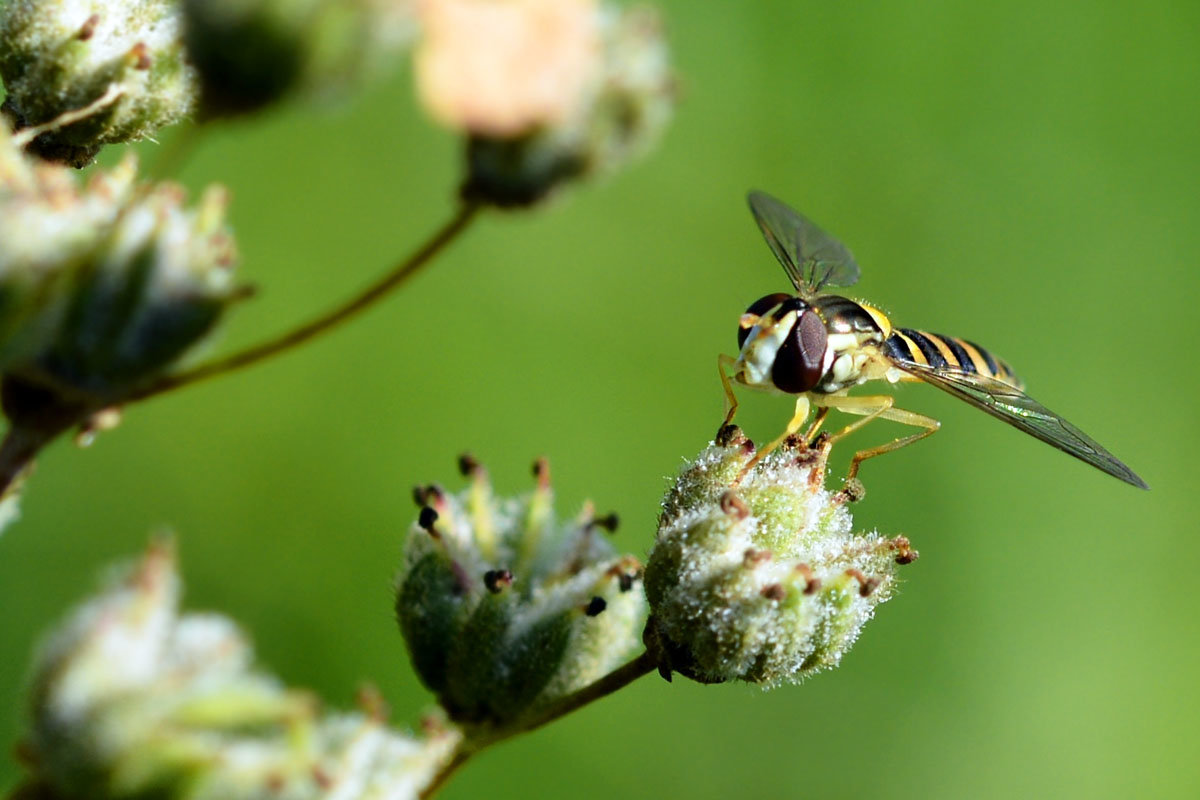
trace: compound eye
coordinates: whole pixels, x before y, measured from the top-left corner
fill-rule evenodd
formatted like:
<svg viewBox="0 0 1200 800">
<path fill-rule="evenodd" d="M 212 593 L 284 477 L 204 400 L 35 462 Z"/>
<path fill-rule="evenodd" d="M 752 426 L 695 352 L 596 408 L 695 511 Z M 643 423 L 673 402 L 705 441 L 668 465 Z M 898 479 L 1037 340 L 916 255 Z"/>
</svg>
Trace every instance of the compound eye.
<svg viewBox="0 0 1200 800">
<path fill-rule="evenodd" d="M 784 293 L 775 293 L 761 298 L 750 305 L 745 313 L 760 317 L 787 300 L 792 299 L 792 295 Z M 738 333 L 738 346 L 740 350 L 744 344 L 749 333 L 749 329 L 739 326 Z"/>
<path fill-rule="evenodd" d="M 825 358 L 828 342 L 828 334 L 825 324 L 816 312 L 806 308 L 800 314 L 788 335 L 777 352 L 772 369 L 772 381 L 777 388 L 784 392 L 797 394 L 808 391 L 818 384 L 824 373 Z"/>
</svg>

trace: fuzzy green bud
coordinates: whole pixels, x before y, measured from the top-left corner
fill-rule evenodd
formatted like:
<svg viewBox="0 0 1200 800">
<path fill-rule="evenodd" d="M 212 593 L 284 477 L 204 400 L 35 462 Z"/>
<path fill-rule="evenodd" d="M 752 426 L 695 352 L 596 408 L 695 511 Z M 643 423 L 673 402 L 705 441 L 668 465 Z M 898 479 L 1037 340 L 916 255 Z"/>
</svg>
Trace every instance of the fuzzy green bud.
<svg viewBox="0 0 1200 800">
<path fill-rule="evenodd" d="M 646 8 L 622 10 L 587 0 L 440 0 L 422 5 L 423 39 L 417 58 L 418 90 L 433 117 L 466 135 L 467 174 L 462 190 L 464 197 L 502 207 L 526 206 L 539 201 L 563 183 L 612 170 L 646 150 L 659 138 L 673 112 L 675 85 L 659 18 Z"/>
<path fill-rule="evenodd" d="M 588 684 L 611 671 L 638 643 L 646 606 L 640 588 L 640 564 L 630 556 L 617 556 L 603 534 L 615 524 L 615 518 L 597 518 L 589 506 L 572 522 L 555 521 L 547 465 L 536 465 L 537 486 L 532 493 L 508 500 L 495 497 L 485 470 L 466 456 L 463 465 L 470 487 L 455 496 L 433 486 L 417 489 L 421 513 L 409 533 L 397 590 L 396 611 L 416 672 L 453 719 L 465 722 L 504 724 Z"/>
<path fill-rule="evenodd" d="M 28 147 L 41 157 L 79 167 L 88 165 L 103 144 L 133 141 L 153 136 L 156 131 L 190 114 L 196 96 L 193 72 L 183 60 L 179 9 L 173 0 L 72 0 L 11 0 L 0 8 L 0 75 L 9 94 L 2 109 L 15 129 L 47 129 L 31 141 Z"/>
<path fill-rule="evenodd" d="M 188 53 L 199 74 L 201 86 L 201 114 L 207 118 L 251 113 L 295 93 L 333 95 L 384 65 L 411 41 L 414 22 L 409 0 L 182 0 Z"/>
<path fill-rule="evenodd" d="M 187 208 L 182 188 L 169 184 L 136 186 L 134 164 L 130 159 L 111 171 L 96 174 L 81 188 L 67 169 L 26 159 L 16 148 L 10 135 L 0 130 L 0 400 L 13 428 L 0 453 L 0 483 L 7 484 L 15 469 L 44 441 L 104 409 L 118 406 L 170 370 L 211 331 L 230 303 L 246 294 L 231 274 L 235 255 L 232 237 L 225 220 L 226 193 L 211 187 L 196 206 Z"/>
<path fill-rule="evenodd" d="M 164 800 L 255 800 L 269 796 L 294 800 L 340 797 L 356 800 L 415 797 L 451 753 L 459 738 L 455 731 L 434 725 L 425 741 L 388 730 L 373 707 L 362 713 L 322 713 L 313 695 L 285 687 L 277 679 L 254 668 L 251 644 L 230 620 L 215 614 L 180 614 L 180 583 L 170 542 L 160 541 L 135 565 L 118 573 L 99 595 L 81 606 L 50 636 L 35 659 L 31 689 L 32 718 L 23 747 L 29 766 L 27 793 L 64 800 L 132 800 L 152 797 Z"/>
<path fill-rule="evenodd" d="M 753 464 L 754 446 L 732 426 L 683 470 L 665 497 L 657 537 L 646 567 L 645 583 L 651 614 L 645 637 L 665 673 L 671 670 L 705 683 L 741 680 L 767 686 L 799 681 L 818 671 L 836 666 L 879 604 L 889 599 L 895 588 L 896 565 L 909 563 L 917 557 L 905 537 L 885 538 L 877 533 L 853 534 L 846 492 L 832 493 L 824 488 L 825 468 L 823 453 L 785 445 Z"/>
</svg>

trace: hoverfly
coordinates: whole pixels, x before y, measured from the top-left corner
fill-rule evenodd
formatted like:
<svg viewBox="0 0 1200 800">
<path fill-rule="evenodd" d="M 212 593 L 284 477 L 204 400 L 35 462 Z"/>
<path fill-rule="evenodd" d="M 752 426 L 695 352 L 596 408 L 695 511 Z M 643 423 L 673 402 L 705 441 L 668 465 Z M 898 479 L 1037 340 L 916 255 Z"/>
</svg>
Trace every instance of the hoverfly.
<svg viewBox="0 0 1200 800">
<path fill-rule="evenodd" d="M 826 447 L 875 419 L 886 419 L 923 429 L 916 433 L 854 454 L 846 480 L 855 478 L 862 461 L 900 448 L 933 434 L 941 425 L 936 419 L 895 407 L 891 395 L 849 396 L 848 389 L 870 380 L 928 383 L 1127 483 L 1145 489 L 1148 485 L 1117 458 L 1079 429 L 1026 394 L 1022 382 L 1005 362 L 969 340 L 894 326 L 880 309 L 839 295 L 820 293 L 824 287 L 848 287 L 857 282 L 861 271 L 847 247 L 786 204 L 760 191 L 748 194 L 749 207 L 771 249 L 795 287 L 797 294 L 773 293 L 754 302 L 741 317 L 737 333 L 740 350 L 736 358 L 722 354 L 719 363 L 722 381 L 730 407 L 724 423 L 730 423 L 739 405 L 729 379 L 750 387 L 797 395 L 795 412 L 783 435 L 758 452 L 755 462 L 801 428 L 813 405 L 818 410 L 802 439 L 811 444 L 831 408 L 862 417 L 828 439 Z"/>
</svg>

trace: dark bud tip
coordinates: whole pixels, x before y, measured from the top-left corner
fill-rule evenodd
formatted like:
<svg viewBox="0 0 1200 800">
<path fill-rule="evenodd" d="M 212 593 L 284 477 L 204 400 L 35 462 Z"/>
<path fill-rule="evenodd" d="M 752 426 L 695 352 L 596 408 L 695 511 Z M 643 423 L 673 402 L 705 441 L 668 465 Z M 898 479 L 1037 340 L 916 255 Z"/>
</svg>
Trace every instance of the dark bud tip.
<svg viewBox="0 0 1200 800">
<path fill-rule="evenodd" d="M 614 533 L 617 529 L 619 521 L 618 515 L 614 512 L 607 515 L 594 518 L 591 523 L 592 526 L 601 528 L 610 533 Z"/>
<path fill-rule="evenodd" d="M 720 498 L 720 508 L 727 515 L 734 516 L 738 519 L 745 519 L 750 513 L 748 508 L 744 501 L 733 491 L 725 491 Z"/>
<path fill-rule="evenodd" d="M 898 536 L 891 542 L 896 551 L 895 563 L 903 565 L 909 564 L 917 560 L 919 556 L 918 551 L 912 549 L 909 540 L 903 536 Z"/>
<path fill-rule="evenodd" d="M 777 602 L 781 601 L 786 597 L 786 592 L 781 584 L 776 583 L 765 587 L 761 591 L 761 595 L 766 599 Z"/>
<path fill-rule="evenodd" d="M 876 577 L 867 578 L 861 571 L 852 568 L 847 570 L 845 574 L 853 578 L 859 582 L 860 586 L 860 596 L 865 597 L 869 596 L 881 583 L 880 579 Z"/>
<path fill-rule="evenodd" d="M 797 433 L 786 436 L 781 445 L 782 449 L 789 451 L 803 452 L 807 450 L 807 445 L 803 436 Z"/>
<path fill-rule="evenodd" d="M 87 41 L 93 37 L 100 20 L 99 14 L 91 14 L 87 19 L 76 35 L 76 38 L 81 41 Z"/>
<path fill-rule="evenodd" d="M 423 506 L 419 514 L 418 523 L 420 527 L 432 534 L 436 534 L 434 526 L 439 517 L 438 513 L 432 508 L 428 506 Z"/>
<path fill-rule="evenodd" d="M 130 51 L 130 56 L 134 61 L 135 69 L 143 71 L 149 70 L 151 66 L 151 60 L 148 46 L 143 42 L 138 42 Z"/>
<path fill-rule="evenodd" d="M 513 583 L 513 576 L 510 570 L 500 569 L 502 570 L 490 570 L 484 573 L 483 579 L 485 586 L 490 593 L 494 594 L 498 594 Z"/>
<path fill-rule="evenodd" d="M 772 557 L 771 551 L 767 550 L 758 550 L 754 548 L 748 548 L 743 555 L 743 563 L 748 569 L 770 561 Z"/>
<path fill-rule="evenodd" d="M 469 453 L 463 453 L 458 458 L 458 468 L 461 474 L 465 477 L 469 477 L 477 473 L 481 468 L 481 464 Z"/>
<path fill-rule="evenodd" d="M 378 687 L 373 684 L 365 684 L 360 686 L 356 694 L 357 705 L 368 717 L 377 722 L 385 722 L 390 714 L 390 709 Z"/>
<path fill-rule="evenodd" d="M 861 501 L 866 495 L 866 489 L 862 482 L 856 478 L 850 478 L 846 483 L 842 489 L 835 495 L 834 502 L 840 504 L 855 503 Z"/>
<path fill-rule="evenodd" d="M 550 484 L 550 470 L 548 460 L 544 457 L 540 457 L 534 463 L 532 469 L 532 473 L 538 484 L 538 488 L 543 489 L 548 489 Z"/>
<path fill-rule="evenodd" d="M 805 581 L 804 595 L 813 595 L 820 587 L 820 581 L 814 575 L 809 565 L 805 563 L 800 563 L 795 568 L 796 572 L 800 573 Z"/>
<path fill-rule="evenodd" d="M 718 431 L 715 437 L 714 441 L 717 446 L 724 447 L 742 446 L 749 441 L 739 426 L 732 424 L 724 424 Z"/>
<path fill-rule="evenodd" d="M 323 791 L 329 791 L 334 787 L 335 783 L 333 776 L 320 766 L 316 765 L 311 768 L 312 782 Z M 282 775 L 275 775 L 268 778 L 268 790 L 273 794 L 282 794 L 287 788 L 287 781 Z"/>
<path fill-rule="evenodd" d="M 597 596 L 592 598 L 585 608 L 586 616 L 593 617 L 597 616 L 607 608 L 607 602 L 601 597 Z"/>
</svg>

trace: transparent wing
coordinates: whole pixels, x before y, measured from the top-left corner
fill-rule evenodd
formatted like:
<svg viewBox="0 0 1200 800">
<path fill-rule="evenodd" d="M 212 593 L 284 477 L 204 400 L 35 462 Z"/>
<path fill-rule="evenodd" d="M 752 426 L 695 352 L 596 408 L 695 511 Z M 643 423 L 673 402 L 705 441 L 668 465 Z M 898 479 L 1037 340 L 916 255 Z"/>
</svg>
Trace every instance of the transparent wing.
<svg viewBox="0 0 1200 800">
<path fill-rule="evenodd" d="M 763 192 L 753 191 L 748 194 L 749 206 L 769 246 L 784 268 L 793 284 L 802 295 L 812 295 L 824 286 L 846 287 L 858 282 L 860 270 L 851 253 L 842 243 L 786 204 Z"/>
<path fill-rule="evenodd" d="M 930 367 L 905 361 L 894 363 L 898 368 L 975 406 L 1019 429 L 1129 484 L 1145 489 L 1150 488 L 1140 477 L 1085 433 L 1017 388 L 996 379 L 952 369 Z"/>
</svg>

